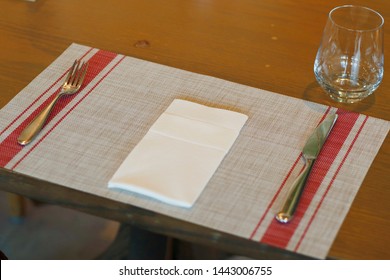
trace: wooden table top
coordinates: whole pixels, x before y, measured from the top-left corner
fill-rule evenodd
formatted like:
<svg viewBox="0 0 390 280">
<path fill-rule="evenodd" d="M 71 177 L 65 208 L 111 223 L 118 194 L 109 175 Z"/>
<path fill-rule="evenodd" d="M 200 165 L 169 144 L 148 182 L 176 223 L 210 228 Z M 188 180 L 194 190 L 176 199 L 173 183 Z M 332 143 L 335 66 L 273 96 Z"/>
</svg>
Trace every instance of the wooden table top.
<svg viewBox="0 0 390 280">
<path fill-rule="evenodd" d="M 1 2 L 0 35 L 1 41 L 0 64 L 0 108 L 4 106 L 24 87 L 43 70 L 73 42 L 91 46 L 194 72 L 213 76 L 258 88 L 353 111 L 390 121 L 390 79 L 386 75 L 388 69 L 385 63 L 385 76 L 380 86 L 372 96 L 355 105 L 337 104 L 329 99 L 315 81 L 313 70 L 314 60 L 328 13 L 335 6 L 343 5 L 345 1 L 331 0 L 324 2 L 304 0 L 265 0 L 261 1 L 245 0 L 200 0 L 196 1 L 164 0 L 137 1 L 119 0 L 114 2 L 99 0 L 58 0 L 54 1 L 38 0 L 34 2 L 7 0 Z M 147 229 L 190 241 L 214 245 L 229 251 L 257 258 L 305 258 L 295 254 L 193 225 L 128 205 L 104 199 L 8 171 L 0 168 L 0 189 L 112 219 L 135 224 Z M 390 209 L 389 167 L 390 157 L 390 142 L 387 136 L 357 195 L 342 227 L 329 253 L 329 258 L 346 259 L 390 259 L 390 221 L 387 216 Z M 390 28 L 386 21 L 390 19 L 390 1 L 372 0 L 352 1 L 348 3 L 367 6 L 381 13 L 385 20 L 385 38 L 390 36 Z M 390 56 L 390 41 L 385 39 L 385 59 Z M 156 219 L 165 226 L 157 226 Z M 179 232 L 174 229 L 179 226 L 183 229 Z"/>
</svg>

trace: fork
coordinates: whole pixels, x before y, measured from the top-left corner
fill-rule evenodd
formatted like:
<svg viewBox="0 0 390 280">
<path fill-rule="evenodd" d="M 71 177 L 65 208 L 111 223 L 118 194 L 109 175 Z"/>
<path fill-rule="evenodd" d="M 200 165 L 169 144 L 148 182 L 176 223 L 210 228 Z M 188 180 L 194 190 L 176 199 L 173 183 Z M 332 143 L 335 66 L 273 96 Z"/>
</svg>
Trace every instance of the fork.
<svg viewBox="0 0 390 280">
<path fill-rule="evenodd" d="M 88 62 L 83 62 L 80 67 L 80 60 L 75 60 L 75 61 L 69 71 L 64 83 L 63 84 L 60 91 L 50 104 L 45 107 L 26 127 L 19 136 L 17 140 L 20 145 L 24 146 L 28 144 L 36 137 L 43 127 L 54 106 L 60 98 L 66 95 L 71 95 L 77 93 L 81 86 L 84 80 L 88 66 Z"/>
</svg>

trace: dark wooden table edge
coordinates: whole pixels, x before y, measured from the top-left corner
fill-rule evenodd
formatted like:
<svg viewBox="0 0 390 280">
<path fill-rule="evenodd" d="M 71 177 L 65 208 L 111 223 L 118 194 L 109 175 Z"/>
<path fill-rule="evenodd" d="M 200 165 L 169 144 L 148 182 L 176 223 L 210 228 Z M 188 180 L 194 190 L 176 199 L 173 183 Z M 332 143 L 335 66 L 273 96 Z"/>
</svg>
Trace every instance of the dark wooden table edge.
<svg viewBox="0 0 390 280">
<path fill-rule="evenodd" d="M 255 259 L 278 260 L 308 260 L 313 258 L 250 240 L 222 232 L 164 215 L 145 209 L 101 197 L 88 193 L 73 189 L 15 172 L 4 168 L 0 168 L 0 190 L 20 195 L 35 200 L 76 210 L 86 213 L 123 223 L 129 224 L 156 233 L 162 234 L 182 240 L 195 243 L 215 247 L 218 243 L 218 248 L 227 252 Z"/>
</svg>

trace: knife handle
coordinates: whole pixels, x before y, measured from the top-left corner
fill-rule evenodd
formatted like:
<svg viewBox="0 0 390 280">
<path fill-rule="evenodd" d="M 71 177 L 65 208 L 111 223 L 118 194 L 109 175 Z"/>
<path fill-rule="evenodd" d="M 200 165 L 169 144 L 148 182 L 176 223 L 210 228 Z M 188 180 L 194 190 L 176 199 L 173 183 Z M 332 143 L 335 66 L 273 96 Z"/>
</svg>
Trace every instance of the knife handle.
<svg viewBox="0 0 390 280">
<path fill-rule="evenodd" d="M 284 203 L 281 209 L 274 218 L 281 223 L 286 223 L 290 222 L 294 214 L 296 209 L 299 202 L 300 197 L 304 189 L 308 176 L 309 175 L 315 160 L 313 159 L 306 159 L 305 169 L 300 174 L 293 183 L 291 187 Z"/>
</svg>

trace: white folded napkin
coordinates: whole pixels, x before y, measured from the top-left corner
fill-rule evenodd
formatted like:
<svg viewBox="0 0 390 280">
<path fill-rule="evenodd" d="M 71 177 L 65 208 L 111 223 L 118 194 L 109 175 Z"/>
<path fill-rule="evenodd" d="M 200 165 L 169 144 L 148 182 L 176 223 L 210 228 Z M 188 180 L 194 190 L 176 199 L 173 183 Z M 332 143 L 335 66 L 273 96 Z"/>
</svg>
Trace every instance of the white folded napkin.
<svg viewBox="0 0 390 280">
<path fill-rule="evenodd" d="M 184 207 L 191 207 L 199 196 L 238 136 L 248 117 L 243 114 L 226 110 L 214 108 L 183 100 L 175 99 L 162 115 L 155 122 L 144 137 L 130 153 L 108 183 L 108 188 L 116 188 L 139 193 L 173 205 Z"/>
</svg>

